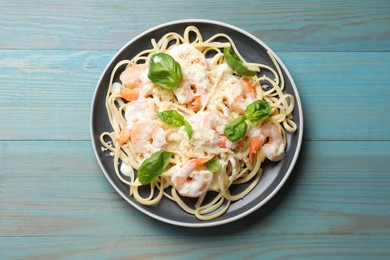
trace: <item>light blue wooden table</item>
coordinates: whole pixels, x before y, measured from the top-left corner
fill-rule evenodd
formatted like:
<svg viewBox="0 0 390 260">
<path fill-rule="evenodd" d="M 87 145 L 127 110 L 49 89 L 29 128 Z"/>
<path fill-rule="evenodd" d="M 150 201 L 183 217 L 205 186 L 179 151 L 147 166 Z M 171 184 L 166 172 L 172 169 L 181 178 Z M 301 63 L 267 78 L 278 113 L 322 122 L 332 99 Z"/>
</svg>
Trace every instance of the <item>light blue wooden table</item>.
<svg viewBox="0 0 390 260">
<path fill-rule="evenodd" d="M 338 259 L 390 259 L 390 1 L 208 1 L 204 0 L 184 1 L 171 0 L 163 1 L 14 1 L 0 0 L 0 259 L 44 259 L 65 258 L 190 259 L 195 258 L 260 259 Z M 164 22 L 188 18 L 213 19 L 232 24 L 252 33 L 270 46 L 284 62 L 292 74 L 300 92 L 304 111 L 305 125 L 304 140 L 299 160 L 287 183 L 273 199 L 258 211 L 236 222 L 220 227 L 195 229 L 178 227 L 162 223 L 139 212 L 122 199 L 109 184 L 98 165 L 92 149 L 89 126 L 90 106 L 97 81 L 106 65 L 119 48 L 140 32 Z"/>
</svg>

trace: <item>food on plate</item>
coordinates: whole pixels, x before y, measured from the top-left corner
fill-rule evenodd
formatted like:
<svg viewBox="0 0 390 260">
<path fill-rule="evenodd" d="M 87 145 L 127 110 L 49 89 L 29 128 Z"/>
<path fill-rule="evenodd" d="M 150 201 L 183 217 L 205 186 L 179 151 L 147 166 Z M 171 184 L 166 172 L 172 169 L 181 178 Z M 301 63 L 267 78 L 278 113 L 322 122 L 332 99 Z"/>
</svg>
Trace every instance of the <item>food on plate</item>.
<svg viewBox="0 0 390 260">
<path fill-rule="evenodd" d="M 265 160 L 278 161 L 283 159 L 287 145 L 286 140 L 286 131 L 295 132 L 297 127 L 293 120 L 294 96 L 284 92 L 284 79 L 280 68 L 271 51 L 267 52 L 273 64 L 269 65 L 254 61 L 250 63 L 246 62 L 232 40 L 228 35 L 220 33 L 205 40 L 197 27 L 188 26 L 182 36 L 174 32 L 168 33 L 159 40 L 151 39 L 152 48 L 144 50 L 129 60 L 121 60 L 114 68 L 112 72 L 106 98 L 106 108 L 112 129 L 101 134 L 100 139 L 104 150 L 109 150 L 113 158 L 116 175 L 121 181 L 129 186 L 129 195 L 142 205 L 155 205 L 164 197 L 174 201 L 185 211 L 196 216 L 199 220 L 209 220 L 219 217 L 227 211 L 231 203 L 242 198 L 254 189 L 262 175 L 262 164 Z"/>
</svg>

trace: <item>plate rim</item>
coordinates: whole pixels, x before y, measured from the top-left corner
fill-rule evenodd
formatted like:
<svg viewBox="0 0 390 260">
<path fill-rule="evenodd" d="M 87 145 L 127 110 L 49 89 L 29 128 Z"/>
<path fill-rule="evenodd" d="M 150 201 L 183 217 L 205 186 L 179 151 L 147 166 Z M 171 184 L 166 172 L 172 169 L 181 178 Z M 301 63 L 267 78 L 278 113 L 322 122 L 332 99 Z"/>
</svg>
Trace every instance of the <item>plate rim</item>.
<svg viewBox="0 0 390 260">
<path fill-rule="evenodd" d="M 287 68 L 281 60 L 268 45 L 252 34 L 234 25 L 219 21 L 208 19 L 181 19 L 159 24 L 144 31 L 138 34 L 121 47 L 109 61 L 101 74 L 95 87 L 90 110 L 90 135 L 94 153 L 101 170 L 116 192 L 136 209 L 150 217 L 165 223 L 185 227 L 209 227 L 222 225 L 236 221 L 258 210 L 275 196 L 283 186 L 291 174 L 295 166 L 299 156 L 302 145 L 304 128 L 304 124 L 303 111 L 300 96 L 296 84 Z M 99 157 L 95 143 L 95 137 L 93 132 L 94 112 L 94 108 L 98 91 L 103 79 L 111 65 L 122 52 L 131 44 L 151 32 L 165 27 L 184 23 L 200 23 L 218 25 L 232 29 L 250 38 L 263 47 L 272 54 L 285 74 L 288 78 L 294 91 L 295 97 L 295 104 L 298 109 L 299 118 L 298 133 L 298 138 L 295 153 L 285 175 L 268 196 L 255 206 L 241 213 L 226 219 L 218 221 L 218 220 L 210 222 L 206 221 L 197 223 L 190 223 L 169 219 L 148 211 L 141 207 L 141 205 L 132 201 L 115 185 L 106 171 Z"/>
</svg>

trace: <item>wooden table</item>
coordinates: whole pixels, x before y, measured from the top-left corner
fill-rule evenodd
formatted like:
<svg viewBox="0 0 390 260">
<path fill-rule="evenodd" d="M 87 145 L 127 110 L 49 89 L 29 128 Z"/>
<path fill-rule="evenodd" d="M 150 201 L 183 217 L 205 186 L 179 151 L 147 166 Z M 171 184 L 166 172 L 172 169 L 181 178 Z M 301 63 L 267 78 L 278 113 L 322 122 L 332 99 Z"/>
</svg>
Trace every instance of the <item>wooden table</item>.
<svg viewBox="0 0 390 260">
<path fill-rule="evenodd" d="M 0 6 L 0 259 L 33 258 L 37 259 L 70 258 L 190 259 L 195 258 L 219 259 L 318 258 L 389 259 L 390 255 L 390 1 L 246 1 L 229 0 L 221 1 L 114 1 L 11 1 L 1 0 Z M 139 212 L 120 197 L 105 178 L 95 158 L 90 139 L 90 106 L 97 81 L 106 65 L 119 48 L 139 33 L 164 22 L 188 18 L 214 19 L 235 25 L 255 35 L 269 45 L 288 67 L 298 87 L 303 105 L 305 124 L 304 141 L 298 162 L 286 185 L 269 203 L 249 216 L 225 226 L 195 229 L 172 226 L 153 219 Z"/>
</svg>

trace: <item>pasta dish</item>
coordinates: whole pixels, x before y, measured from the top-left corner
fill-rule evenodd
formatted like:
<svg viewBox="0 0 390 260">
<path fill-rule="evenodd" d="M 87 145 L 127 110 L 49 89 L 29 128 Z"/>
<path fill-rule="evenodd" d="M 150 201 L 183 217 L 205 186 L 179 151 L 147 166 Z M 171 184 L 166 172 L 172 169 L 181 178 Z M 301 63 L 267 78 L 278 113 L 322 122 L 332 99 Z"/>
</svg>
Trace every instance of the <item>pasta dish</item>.
<svg viewBox="0 0 390 260">
<path fill-rule="evenodd" d="M 180 208 L 201 220 L 209 220 L 219 217 L 227 211 L 232 202 L 240 200 L 255 188 L 262 176 L 262 164 L 265 160 L 278 161 L 283 159 L 286 147 L 286 131 L 295 132 L 297 127 L 293 120 L 294 97 L 284 92 L 284 79 L 280 67 L 270 50 L 268 54 L 273 65 L 245 61 L 229 35 L 218 33 L 205 40 L 200 31 L 195 26 L 188 26 L 182 35 L 172 32 L 166 34 L 158 40 L 151 39 L 152 48 L 144 50 L 131 59 L 118 62 L 112 71 L 106 98 L 106 108 L 112 129 L 100 135 L 103 150 L 107 150 L 113 157 L 116 176 L 129 187 L 129 195 L 142 205 L 155 205 L 165 198 L 175 201 Z"/>
</svg>

